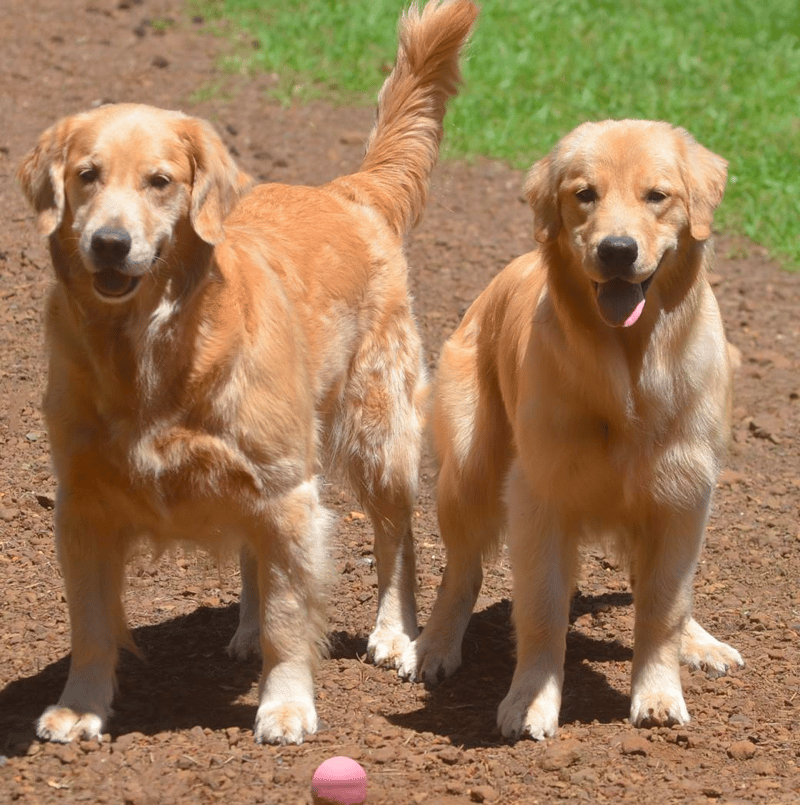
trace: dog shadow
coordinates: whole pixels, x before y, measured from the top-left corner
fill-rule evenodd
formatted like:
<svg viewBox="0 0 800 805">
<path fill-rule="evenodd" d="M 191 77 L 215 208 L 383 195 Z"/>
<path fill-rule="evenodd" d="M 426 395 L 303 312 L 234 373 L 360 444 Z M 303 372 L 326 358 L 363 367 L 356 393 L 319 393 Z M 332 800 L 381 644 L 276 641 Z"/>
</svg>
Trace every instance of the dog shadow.
<svg viewBox="0 0 800 805">
<path fill-rule="evenodd" d="M 112 737 L 133 732 L 151 735 L 161 732 L 197 727 L 215 730 L 231 727 L 252 729 L 257 704 L 240 701 L 257 687 L 261 669 L 260 658 L 240 663 L 227 656 L 225 649 L 238 624 L 238 604 L 219 608 L 201 607 L 189 614 L 176 617 L 158 624 L 132 629 L 134 639 L 145 660 L 121 651 L 117 674 L 118 691 L 108 729 Z M 0 691 L 0 755 L 22 756 L 36 739 L 34 724 L 45 707 L 56 702 L 68 677 L 69 656 L 49 665 L 33 675 L 12 681 Z"/>
<path fill-rule="evenodd" d="M 256 690 L 262 665 L 258 657 L 245 662 L 233 661 L 224 651 L 238 624 L 238 604 L 223 607 L 204 607 L 160 623 L 131 630 L 145 660 L 122 651 L 118 668 L 118 692 L 108 730 L 112 738 L 134 732 L 146 735 L 196 728 L 218 730 L 233 727 L 251 730 L 256 710 Z M 456 674 L 431 690 L 423 707 L 413 712 L 387 716 L 390 723 L 420 732 L 425 731 L 449 737 L 454 744 L 466 747 L 504 744 L 494 724 L 497 707 L 508 689 L 515 664 L 509 601 L 503 600 L 474 615 L 465 634 L 462 666 Z M 615 641 L 598 641 L 571 629 L 567 638 L 564 694 L 560 722 L 620 721 L 628 715 L 629 698 L 608 685 L 604 677 L 583 662 L 630 661 L 632 650 Z M 12 681 L 0 691 L 0 754 L 11 757 L 24 755 L 36 740 L 35 723 L 46 706 L 57 701 L 66 681 L 70 663 L 68 655 L 30 676 Z M 367 650 L 366 636 L 337 630 L 330 634 L 330 658 L 362 658 Z M 579 596 L 573 601 L 571 620 L 582 614 L 630 604 L 630 594 L 612 594 L 601 596 Z"/>
<path fill-rule="evenodd" d="M 422 707 L 412 712 L 390 715 L 386 718 L 396 726 L 447 737 L 453 744 L 465 748 L 502 745 L 508 742 L 500 735 L 496 725 L 497 708 L 510 687 L 515 663 L 515 656 L 510 601 L 502 600 L 473 615 L 465 635 L 462 651 L 462 665 L 453 676 L 428 689 L 428 695 Z M 603 674 L 592 668 L 588 663 L 630 662 L 633 650 L 615 640 L 598 640 L 573 629 L 569 629 L 567 636 L 564 684 L 560 723 L 610 723 L 623 720 L 629 715 L 630 697 L 610 685 Z M 610 593 L 597 596 L 578 595 L 573 599 L 570 616 L 571 623 L 583 614 L 628 606 L 633 602 L 629 593 Z"/>
</svg>

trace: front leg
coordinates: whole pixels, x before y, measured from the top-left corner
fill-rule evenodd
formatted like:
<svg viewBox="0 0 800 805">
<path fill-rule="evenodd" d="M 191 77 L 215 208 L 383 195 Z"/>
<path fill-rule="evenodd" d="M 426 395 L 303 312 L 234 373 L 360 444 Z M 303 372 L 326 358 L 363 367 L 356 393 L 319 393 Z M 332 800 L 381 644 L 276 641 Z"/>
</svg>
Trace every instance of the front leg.
<svg viewBox="0 0 800 805">
<path fill-rule="evenodd" d="M 692 634 L 692 585 L 710 502 L 710 488 L 690 508 L 660 507 L 653 511 L 642 533 L 638 535 L 635 551 L 636 583 L 634 589 L 635 608 L 634 651 L 631 694 L 631 723 L 637 726 L 664 726 L 687 724 L 690 719 L 683 697 L 679 671 L 683 634 Z"/>
<path fill-rule="evenodd" d="M 577 541 L 574 534 L 569 534 L 556 514 L 533 502 L 522 469 L 517 465 L 510 472 L 508 488 L 509 530 L 509 555 L 513 579 L 513 618 L 516 636 L 517 662 L 510 690 L 499 707 L 498 724 L 503 735 L 515 739 L 527 735 L 538 741 L 557 733 L 564 674 L 564 664 L 570 600 L 577 560 Z"/>
<path fill-rule="evenodd" d="M 258 587 L 261 599 L 261 650 L 263 667 L 254 733 L 257 743 L 301 743 L 306 735 L 316 732 L 317 718 L 314 701 L 314 674 L 326 633 L 324 590 L 327 573 L 327 536 L 332 517 L 319 503 L 316 481 L 308 481 L 282 498 L 269 504 L 271 512 L 258 535 L 253 534 L 253 547 L 258 563 Z"/>
<path fill-rule="evenodd" d="M 104 508 L 102 495 L 83 491 L 59 492 L 55 517 L 57 549 L 63 575 L 71 628 L 72 649 L 68 681 L 57 703 L 47 708 L 37 722 L 37 733 L 42 739 L 60 742 L 83 738 L 100 738 L 106 727 L 115 690 L 115 671 L 119 645 L 134 646 L 125 622 L 121 598 L 125 550 L 114 515 Z"/>
</svg>

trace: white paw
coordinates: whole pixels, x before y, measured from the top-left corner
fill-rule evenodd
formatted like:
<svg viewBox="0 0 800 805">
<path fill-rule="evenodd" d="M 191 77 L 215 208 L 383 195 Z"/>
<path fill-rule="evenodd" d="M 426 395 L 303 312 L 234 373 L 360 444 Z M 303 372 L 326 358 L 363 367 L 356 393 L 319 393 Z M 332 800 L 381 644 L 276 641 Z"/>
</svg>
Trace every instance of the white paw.
<svg viewBox="0 0 800 805">
<path fill-rule="evenodd" d="M 630 714 L 630 722 L 637 727 L 646 727 L 684 725 L 690 722 L 690 717 L 680 690 L 675 692 L 663 691 L 656 691 L 633 695 Z"/>
<path fill-rule="evenodd" d="M 408 635 L 400 631 L 386 628 L 376 628 L 369 637 L 368 644 L 368 659 L 376 665 L 396 668 L 400 666 L 403 657 L 412 641 Z"/>
<path fill-rule="evenodd" d="M 560 696 L 548 686 L 534 699 L 526 686 L 513 687 L 499 706 L 497 720 L 498 726 L 503 736 L 513 740 L 526 736 L 538 741 L 557 734 L 560 705 Z"/>
<path fill-rule="evenodd" d="M 313 703 L 303 702 L 268 702 L 259 706 L 257 713 L 254 729 L 255 740 L 259 743 L 282 744 L 301 744 L 305 736 L 317 732 L 317 716 Z"/>
<path fill-rule="evenodd" d="M 226 650 L 229 656 L 237 660 L 243 661 L 251 657 L 258 657 L 261 655 L 260 638 L 260 634 L 257 622 L 255 628 L 240 625 L 237 629 Z"/>
<path fill-rule="evenodd" d="M 711 677 L 724 676 L 734 669 L 740 669 L 744 667 L 745 663 L 739 652 L 731 646 L 716 639 L 692 619 L 688 624 L 682 635 L 680 661 L 693 670 L 701 669 Z"/>
<path fill-rule="evenodd" d="M 420 681 L 430 685 L 435 685 L 443 679 L 452 675 L 461 664 L 461 649 L 460 642 L 457 646 L 453 641 L 438 641 L 427 636 L 424 630 L 419 637 L 408 645 L 398 665 L 398 676 L 412 682 Z"/>
<path fill-rule="evenodd" d="M 102 732 L 104 725 L 104 720 L 95 713 L 79 713 L 67 707 L 55 705 L 46 709 L 37 722 L 36 732 L 39 737 L 46 740 L 62 743 L 67 743 L 77 739 L 93 739 L 102 740 Z"/>
</svg>

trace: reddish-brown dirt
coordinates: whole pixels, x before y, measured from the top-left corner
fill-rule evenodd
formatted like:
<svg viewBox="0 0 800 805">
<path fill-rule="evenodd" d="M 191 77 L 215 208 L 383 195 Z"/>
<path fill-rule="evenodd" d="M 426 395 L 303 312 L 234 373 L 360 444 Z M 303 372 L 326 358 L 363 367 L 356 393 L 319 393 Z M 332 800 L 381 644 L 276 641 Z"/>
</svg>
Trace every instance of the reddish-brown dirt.
<svg viewBox="0 0 800 805">
<path fill-rule="evenodd" d="M 599 551 L 587 551 L 568 644 L 560 736 L 543 744 L 500 740 L 494 718 L 513 670 L 513 643 L 509 623 L 509 573 L 503 557 L 490 570 L 466 637 L 463 668 L 432 692 L 365 663 L 366 640 L 377 603 L 370 530 L 347 491 L 331 483 L 327 497 L 339 520 L 332 551 L 338 576 L 330 604 L 331 657 L 323 663 L 317 683 L 321 731 L 299 747 L 261 747 L 252 742 L 258 663 L 235 664 L 223 652 L 237 618 L 237 570 L 205 556 L 181 551 L 131 564 L 126 605 L 145 663 L 126 654 L 121 662 L 116 713 L 105 741 L 63 746 L 38 742 L 32 722 L 57 697 L 68 671 L 69 633 L 52 535 L 53 480 L 39 403 L 45 377 L 41 306 L 52 276 L 49 260 L 14 180 L 16 165 L 44 128 L 60 116 L 106 101 L 138 100 L 211 118 L 245 168 L 265 180 L 318 183 L 358 165 L 372 111 L 314 105 L 284 109 L 267 100 L 270 77 L 224 77 L 213 66 L 221 45 L 174 0 L 105 0 L 85 2 L 5 0 L 0 41 L 0 443 L 0 801 L 147 803 L 309 803 L 311 774 L 321 761 L 338 753 L 357 759 L 369 773 L 369 803 L 377 803 L 692 802 L 797 802 L 800 798 L 800 739 L 793 730 L 800 711 L 798 656 L 800 625 L 800 468 L 797 434 L 800 423 L 800 275 L 784 273 L 756 246 L 720 235 L 715 285 L 730 339 L 743 353 L 736 381 L 732 442 L 695 585 L 697 619 L 742 652 L 748 666 L 733 677 L 714 680 L 683 671 L 691 724 L 677 729 L 632 729 L 628 722 L 632 608 L 624 572 Z M 411 280 L 430 365 L 466 306 L 509 259 L 531 247 L 530 214 L 519 198 L 522 174 L 486 160 L 470 164 L 444 161 L 437 169 L 428 213 L 410 241 Z M 421 622 L 429 612 L 444 560 L 431 500 L 433 467 L 426 457 L 416 523 Z M 192 93 L 214 80 L 220 83 L 214 100 L 192 103 Z M 174 18 L 165 33 L 147 21 Z"/>
</svg>

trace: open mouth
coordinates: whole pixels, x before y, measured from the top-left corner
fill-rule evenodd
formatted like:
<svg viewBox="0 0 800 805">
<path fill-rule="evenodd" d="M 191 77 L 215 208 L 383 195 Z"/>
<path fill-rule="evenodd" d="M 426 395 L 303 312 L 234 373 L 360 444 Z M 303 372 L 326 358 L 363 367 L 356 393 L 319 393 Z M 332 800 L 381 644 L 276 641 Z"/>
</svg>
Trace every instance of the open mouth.
<svg viewBox="0 0 800 805">
<path fill-rule="evenodd" d="M 94 288 L 100 296 L 116 299 L 120 299 L 133 291 L 139 283 L 140 277 L 125 274 L 112 268 L 104 268 L 94 274 L 93 279 Z"/>
<path fill-rule="evenodd" d="M 640 317 L 645 305 L 645 296 L 655 273 L 654 271 L 647 279 L 640 283 L 630 282 L 620 278 L 616 278 L 600 283 L 594 282 L 597 303 L 601 317 L 607 325 L 615 327 L 629 327 L 636 323 Z"/>
</svg>

